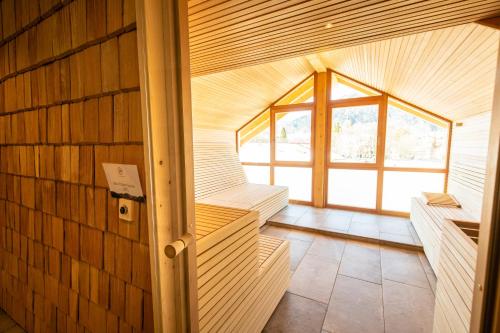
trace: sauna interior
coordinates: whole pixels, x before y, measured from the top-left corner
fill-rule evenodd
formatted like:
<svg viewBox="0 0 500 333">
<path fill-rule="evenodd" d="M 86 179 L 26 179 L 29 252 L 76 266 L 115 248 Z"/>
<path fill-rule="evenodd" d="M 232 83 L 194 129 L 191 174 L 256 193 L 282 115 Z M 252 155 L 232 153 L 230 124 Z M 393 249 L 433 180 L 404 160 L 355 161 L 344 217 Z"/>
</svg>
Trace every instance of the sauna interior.
<svg viewBox="0 0 500 333">
<path fill-rule="evenodd" d="M 500 77 L 499 72 L 500 2 L 487 0 L 452 1 L 112 0 L 0 0 L 0 332 L 134 332 L 184 332 L 453 333 L 500 332 L 498 174 L 500 131 Z"/>
</svg>

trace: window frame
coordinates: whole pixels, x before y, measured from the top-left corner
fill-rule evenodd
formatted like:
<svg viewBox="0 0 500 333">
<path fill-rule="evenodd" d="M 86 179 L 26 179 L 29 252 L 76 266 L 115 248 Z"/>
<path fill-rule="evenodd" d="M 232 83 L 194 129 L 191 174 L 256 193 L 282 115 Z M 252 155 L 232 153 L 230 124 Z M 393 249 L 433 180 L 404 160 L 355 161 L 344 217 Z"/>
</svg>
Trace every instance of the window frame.
<svg viewBox="0 0 500 333">
<path fill-rule="evenodd" d="M 311 185 L 311 201 L 295 200 L 292 199 L 288 201 L 293 204 L 312 205 L 314 196 L 314 170 L 315 156 L 314 156 L 316 120 L 315 114 L 316 106 L 316 100 L 312 102 L 285 104 L 281 104 L 286 97 L 304 84 L 313 78 L 313 96 L 316 96 L 317 84 L 317 73 L 313 73 L 302 81 L 260 113 L 249 121 L 236 132 L 236 146 L 239 151 L 239 132 L 249 125 L 262 114 L 269 111 L 270 141 L 270 155 L 269 162 L 241 162 L 242 165 L 253 166 L 266 166 L 270 168 L 270 185 L 275 185 L 275 167 L 294 167 L 309 168 L 312 170 Z M 311 111 L 311 157 L 310 161 L 284 161 L 276 160 L 275 155 L 276 143 L 275 139 L 276 125 L 276 114 L 283 113 L 297 112 L 298 111 Z"/>
<path fill-rule="evenodd" d="M 236 131 L 237 150 L 239 146 L 239 132 L 249 125 L 263 113 L 269 112 L 270 140 L 270 162 L 242 162 L 242 165 L 259 166 L 266 166 L 270 168 L 270 184 L 274 186 L 274 167 L 304 167 L 312 169 L 312 194 L 311 201 L 290 200 L 290 203 L 312 205 L 315 195 L 314 191 L 316 179 L 322 180 L 322 190 L 321 207 L 399 216 L 409 216 L 408 212 L 382 210 L 382 204 L 384 180 L 384 171 L 405 172 L 442 173 L 445 178 L 443 191 L 447 192 L 452 130 L 452 121 L 416 106 L 392 95 L 355 80 L 333 70 L 327 68 L 326 99 L 326 119 L 323 125 L 316 123 L 318 104 L 322 99 L 318 98 L 317 72 L 313 73 Z M 446 154 L 446 168 L 404 167 L 393 167 L 385 166 L 385 149 L 389 99 L 394 100 L 397 105 L 401 104 L 416 111 L 415 115 L 421 114 L 435 119 L 447 125 L 448 135 Z M 334 107 L 344 107 L 370 105 L 378 104 L 378 116 L 376 158 L 375 163 L 352 162 L 331 162 L 331 131 L 333 111 Z M 376 209 L 337 205 L 328 203 L 328 169 L 377 170 Z M 276 161 L 275 156 L 275 130 L 276 114 L 282 112 L 290 112 L 311 110 L 311 158 L 310 162 L 296 161 Z M 335 100 L 331 99 L 332 74 L 341 79 L 343 84 L 352 84 L 354 88 L 363 87 L 367 90 L 380 95 Z M 313 88 L 315 98 L 314 102 L 306 103 L 299 103 L 284 105 L 277 105 L 292 92 L 310 79 L 314 75 Z M 314 151 L 317 144 L 325 146 L 321 159 L 316 155 L 320 152 Z M 320 166 L 323 174 L 317 174 L 315 170 L 317 162 Z M 324 141 L 315 134 L 324 132 Z M 317 138 L 319 143 L 315 142 Z"/>
<path fill-rule="evenodd" d="M 384 181 L 384 171 L 405 172 L 443 173 L 445 177 L 443 192 L 447 192 L 452 129 L 452 122 L 449 120 L 434 114 L 384 92 L 352 79 L 343 80 L 344 84 L 348 84 L 350 80 L 357 85 L 361 85 L 373 91 L 380 93 L 380 95 L 336 100 L 332 100 L 330 96 L 332 80 L 332 74 L 345 78 L 345 76 L 329 69 L 328 82 L 327 114 L 326 145 L 326 149 L 325 153 L 326 165 L 324 173 L 325 183 L 325 199 L 324 206 L 330 208 L 400 216 L 408 216 L 408 212 L 386 210 L 382 208 Z M 446 168 L 404 167 L 389 167 L 385 166 L 385 152 L 389 99 L 413 109 L 424 115 L 435 118 L 447 124 L 448 136 L 446 155 Z M 331 136 L 333 112 L 334 107 L 344 107 L 368 105 L 378 104 L 379 108 L 377 134 L 376 163 L 361 163 L 331 162 Z M 360 207 L 330 204 L 328 202 L 328 185 L 329 169 L 336 169 L 364 170 L 377 170 L 377 176 L 376 207 L 373 209 Z M 409 111 L 402 110 L 404 113 Z"/>
</svg>

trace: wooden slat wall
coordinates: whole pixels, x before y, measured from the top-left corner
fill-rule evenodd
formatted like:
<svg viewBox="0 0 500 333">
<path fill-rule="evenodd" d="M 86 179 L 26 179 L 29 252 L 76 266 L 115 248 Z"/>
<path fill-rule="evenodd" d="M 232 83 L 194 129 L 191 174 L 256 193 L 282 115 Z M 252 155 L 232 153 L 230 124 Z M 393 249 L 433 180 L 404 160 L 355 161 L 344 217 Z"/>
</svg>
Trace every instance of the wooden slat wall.
<svg viewBox="0 0 500 333">
<path fill-rule="evenodd" d="M 234 131 L 219 130 L 215 129 L 199 128 L 193 128 L 193 143 L 222 143 L 232 145 L 236 148 L 236 137 Z"/>
<path fill-rule="evenodd" d="M 434 318 L 433 332 L 454 333 L 465 333 L 469 332 L 474 284 L 477 253 L 477 239 L 479 231 L 479 224 L 460 223 L 447 220 L 443 226 L 443 238 L 438 270 L 439 270 L 439 277 L 436 288 L 436 304 Z M 475 237 L 475 241 L 468 236 Z M 464 229 L 468 234 L 463 231 Z"/>
<path fill-rule="evenodd" d="M 480 220 L 481 214 L 484 184 L 485 180 L 488 146 L 491 112 L 486 112 L 481 114 L 463 119 L 455 122 L 453 128 L 448 185 L 448 192 L 455 195 L 465 210 L 477 220 Z"/>
<path fill-rule="evenodd" d="M 388 1 L 376 0 L 367 1 L 355 0 L 346 1 L 330 0 L 234 0 L 230 1 L 210 0 L 190 0 L 189 5 L 189 21 L 192 71 L 195 76 L 222 71 L 299 56 L 405 35 L 472 22 L 487 17 L 498 16 L 500 12 L 500 2 L 493 0 L 432 0 L 419 2 L 403 0 Z"/>
<path fill-rule="evenodd" d="M 194 163 L 195 191 L 195 197 L 197 201 L 232 187 L 238 186 L 247 183 L 247 179 L 236 151 L 232 146 L 225 143 L 210 143 L 198 142 L 193 145 Z"/>
<path fill-rule="evenodd" d="M 134 1 L 130 0 L 1 0 L 0 5 L 0 242 L 0 306 L 21 326 L 29 332 L 153 332 L 153 325 L 146 206 L 141 204 L 139 222 L 129 223 L 118 222 L 118 201 L 110 196 L 101 163 L 106 162 L 137 164 L 144 185 L 144 171 Z"/>
</svg>

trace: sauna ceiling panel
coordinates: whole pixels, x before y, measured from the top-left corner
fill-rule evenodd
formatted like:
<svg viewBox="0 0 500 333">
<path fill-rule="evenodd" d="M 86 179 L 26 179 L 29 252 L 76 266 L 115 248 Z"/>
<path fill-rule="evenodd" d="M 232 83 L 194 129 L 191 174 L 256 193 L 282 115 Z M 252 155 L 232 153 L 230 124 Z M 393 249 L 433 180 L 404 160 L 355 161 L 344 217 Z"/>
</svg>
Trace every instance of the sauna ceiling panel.
<svg viewBox="0 0 500 333">
<path fill-rule="evenodd" d="M 384 91 L 449 119 L 456 120 L 470 115 L 491 111 L 492 105 L 500 31 L 477 24 L 467 24 L 459 26 L 422 33 L 340 49 L 323 53 L 318 56 L 324 65 L 350 77 Z"/>
<path fill-rule="evenodd" d="M 308 0 L 189 0 L 189 23 L 192 73 L 196 76 L 259 64 L 299 56 L 412 34 L 473 22 L 481 19 L 500 15 L 500 0 L 429 0 L 425 1 L 405 0 Z"/>
<path fill-rule="evenodd" d="M 311 55 L 196 77 L 192 78 L 193 112 L 193 120 L 196 127 L 214 128 L 236 130 L 264 109 L 315 70 L 320 71 L 330 68 L 423 108 L 452 120 L 457 120 L 470 115 L 491 111 L 500 31 L 477 24 L 472 23 L 463 25 L 374 42 Z"/>
<path fill-rule="evenodd" d="M 193 123 L 194 127 L 212 128 L 233 130 L 237 129 L 284 94 L 315 71 L 308 61 L 303 57 L 286 60 L 243 68 L 230 71 L 202 76 L 192 78 L 192 97 Z"/>
</svg>

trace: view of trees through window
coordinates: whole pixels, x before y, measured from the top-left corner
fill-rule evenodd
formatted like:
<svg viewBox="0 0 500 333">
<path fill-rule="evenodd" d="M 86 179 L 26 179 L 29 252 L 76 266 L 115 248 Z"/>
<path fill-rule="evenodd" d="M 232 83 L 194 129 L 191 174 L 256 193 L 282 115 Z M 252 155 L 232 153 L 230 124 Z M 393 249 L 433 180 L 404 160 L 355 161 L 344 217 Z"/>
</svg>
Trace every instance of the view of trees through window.
<svg viewBox="0 0 500 333">
<path fill-rule="evenodd" d="M 376 159 L 377 138 L 378 116 L 378 105 L 367 105 L 365 106 L 342 107 L 332 109 L 331 136 L 331 143 L 330 160 L 333 162 L 349 162 L 374 163 Z"/>
<path fill-rule="evenodd" d="M 423 119 L 403 110 L 392 104 L 389 104 L 388 109 L 386 137 L 385 166 L 400 167 L 445 168 L 446 162 L 448 139 L 448 128 Z"/>
<path fill-rule="evenodd" d="M 280 112 L 275 114 L 276 120 L 275 143 L 276 141 L 276 160 L 285 161 L 311 161 L 311 111 L 306 111 Z"/>
</svg>

